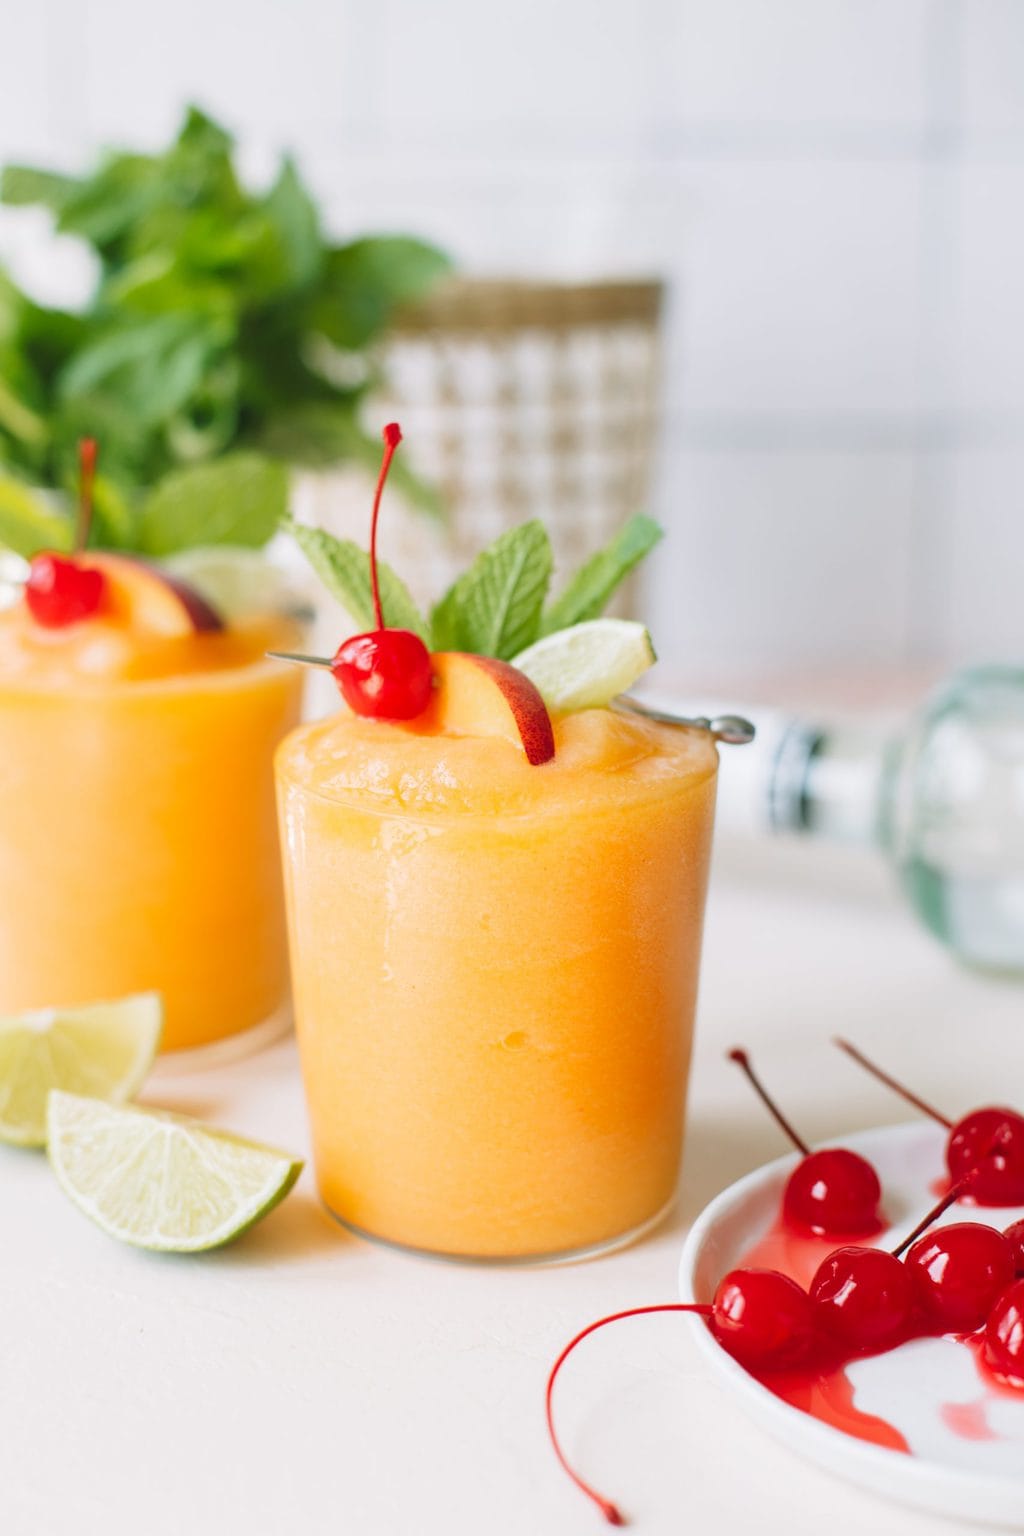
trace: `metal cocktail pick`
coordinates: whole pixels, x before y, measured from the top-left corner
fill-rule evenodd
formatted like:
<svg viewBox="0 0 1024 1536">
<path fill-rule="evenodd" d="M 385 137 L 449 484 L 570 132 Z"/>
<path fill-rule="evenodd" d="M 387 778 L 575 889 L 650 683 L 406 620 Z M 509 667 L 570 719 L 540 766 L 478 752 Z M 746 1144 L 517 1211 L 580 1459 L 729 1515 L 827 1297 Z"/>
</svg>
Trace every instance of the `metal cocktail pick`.
<svg viewBox="0 0 1024 1536">
<path fill-rule="evenodd" d="M 755 727 L 753 723 L 741 716 L 729 714 L 712 717 L 687 717 L 663 708 L 648 705 L 626 694 L 614 700 L 611 707 L 621 712 L 634 714 L 670 725 L 708 731 L 716 741 L 728 744 L 744 745 L 752 742 L 755 736 Z"/>
<path fill-rule="evenodd" d="M 634 714 L 666 724 L 709 732 L 716 742 L 741 745 L 751 742 L 755 735 L 755 727 L 751 722 L 737 715 L 724 715 L 713 717 L 689 717 L 644 704 L 628 695 L 622 695 L 614 700 L 611 707 L 621 712 Z M 296 653 L 269 651 L 267 657 L 287 662 L 331 669 L 332 659 Z"/>
</svg>

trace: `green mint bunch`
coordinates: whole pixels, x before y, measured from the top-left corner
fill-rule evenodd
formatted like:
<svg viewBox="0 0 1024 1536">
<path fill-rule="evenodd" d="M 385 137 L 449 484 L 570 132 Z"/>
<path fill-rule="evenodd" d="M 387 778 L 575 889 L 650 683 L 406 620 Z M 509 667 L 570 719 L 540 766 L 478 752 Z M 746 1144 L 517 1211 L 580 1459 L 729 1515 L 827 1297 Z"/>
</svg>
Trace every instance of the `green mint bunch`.
<svg viewBox="0 0 1024 1536">
<path fill-rule="evenodd" d="M 383 615 L 388 627 L 408 629 L 422 638 L 431 650 L 455 650 L 511 660 L 543 636 L 598 617 L 622 581 L 662 537 L 663 531 L 652 518 L 640 513 L 629 519 L 610 542 L 582 565 L 550 603 L 547 599 L 554 565 L 550 540 L 544 525 L 534 519 L 505 532 L 460 575 L 427 618 L 421 614 L 403 581 L 391 568 L 378 560 Z M 357 629 L 369 631 L 375 628 L 368 553 L 351 541 L 338 539 L 325 531 L 286 519 L 282 526 L 293 535 L 322 583 L 347 611 Z"/>
<path fill-rule="evenodd" d="M 449 266 L 441 252 L 411 237 L 379 237 L 335 245 L 325 237 L 315 202 L 288 158 L 268 191 L 256 194 L 240 184 L 230 137 L 217 123 L 192 107 L 176 140 L 161 154 L 113 153 L 90 174 L 78 177 L 13 165 L 0 176 L 0 197 L 7 204 L 45 206 L 60 233 L 86 241 L 97 257 L 99 280 L 87 308 L 73 314 L 36 304 L 0 269 L 0 541 L 23 554 L 70 544 L 78 438 L 93 435 L 101 446 L 93 543 L 159 555 L 196 543 L 263 544 L 286 510 L 286 463 L 318 466 L 352 458 L 374 464 L 378 448 L 364 439 L 355 414 L 371 373 L 362 357 L 339 383 L 338 353 L 360 354 L 388 323 L 396 307 L 421 295 Z M 406 488 L 429 502 L 428 494 L 407 475 Z"/>
</svg>

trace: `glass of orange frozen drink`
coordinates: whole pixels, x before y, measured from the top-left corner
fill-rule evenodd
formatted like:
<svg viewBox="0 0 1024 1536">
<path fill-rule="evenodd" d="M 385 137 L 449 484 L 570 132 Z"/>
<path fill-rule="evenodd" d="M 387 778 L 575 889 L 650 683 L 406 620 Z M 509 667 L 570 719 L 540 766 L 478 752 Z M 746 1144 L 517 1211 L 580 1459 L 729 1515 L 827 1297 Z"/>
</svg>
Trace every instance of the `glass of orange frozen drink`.
<svg viewBox="0 0 1024 1536">
<path fill-rule="evenodd" d="M 583 605 L 579 578 L 553 606 L 550 637 L 520 654 L 545 621 L 540 611 L 520 625 L 514 601 L 491 634 L 523 667 L 470 648 L 430 652 L 407 595 L 386 572 L 392 606 L 421 632 L 394 643 L 353 550 L 298 529 L 306 553 L 329 580 L 344 574 L 344 597 L 377 627 L 343 645 L 331 665 L 349 708 L 291 733 L 276 755 L 297 1026 L 320 1188 L 328 1209 L 355 1231 L 405 1248 L 475 1260 L 532 1261 L 581 1255 L 622 1243 L 654 1221 L 671 1202 L 677 1184 L 715 795 L 717 753 L 711 735 L 637 718 L 606 705 L 653 657 L 641 626 L 613 620 L 557 625 Z M 542 531 L 534 523 L 499 540 L 433 614 L 432 635 L 470 641 L 474 603 L 484 613 L 497 571 L 538 566 L 535 585 L 545 586 Z M 598 640 L 608 647 L 609 679 L 586 674 Z M 552 681 L 551 659 L 571 653 L 565 688 Z M 642 663 L 622 661 L 639 632 L 646 643 Z M 630 564 L 617 547 L 603 554 L 617 570 Z M 526 676 L 535 657 L 546 695 Z M 428 663 L 426 700 L 419 679 Z"/>
<path fill-rule="evenodd" d="M 75 556 L 42 553 L 34 557 L 0 617 L 0 1013 L 83 1004 L 153 990 L 164 998 L 164 1050 L 205 1046 L 273 1022 L 288 1006 L 287 956 L 272 773 L 273 749 L 299 718 L 301 678 L 264 655 L 269 646 L 294 643 L 301 632 L 297 617 L 268 604 L 228 615 L 169 569 L 122 554 L 90 550 Z M 252 587 L 250 551 L 241 565 Z"/>
<path fill-rule="evenodd" d="M 630 719 L 603 708 L 556 720 L 554 759 L 537 768 L 506 738 L 451 729 L 427 735 L 351 715 L 300 728 L 278 753 L 298 1027 L 321 1191 L 327 1206 L 349 1226 L 403 1246 L 475 1258 L 526 1259 L 578 1253 L 619 1242 L 657 1217 L 671 1201 L 677 1182 L 715 792 L 716 752 L 709 736 Z"/>
</svg>

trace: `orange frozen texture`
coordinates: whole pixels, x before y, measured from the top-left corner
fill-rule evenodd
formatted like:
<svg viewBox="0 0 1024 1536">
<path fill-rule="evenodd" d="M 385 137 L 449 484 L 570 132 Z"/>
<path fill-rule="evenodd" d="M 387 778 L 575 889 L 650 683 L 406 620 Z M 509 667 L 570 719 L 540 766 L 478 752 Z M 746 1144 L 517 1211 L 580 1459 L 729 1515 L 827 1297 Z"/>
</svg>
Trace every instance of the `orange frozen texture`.
<svg viewBox="0 0 1024 1536">
<path fill-rule="evenodd" d="M 267 647 L 295 644 L 296 626 L 279 618 L 213 633 L 174 632 L 171 608 L 151 627 L 133 605 L 109 605 L 99 617 L 62 629 L 43 630 L 20 602 L 0 617 L 0 1010 L 70 1005 L 156 988 L 167 1004 L 164 1049 L 196 1046 L 232 1035 L 271 1017 L 287 1000 L 287 970 L 271 765 L 276 744 L 298 718 L 301 679 L 296 671 L 264 660 Z"/>
<path fill-rule="evenodd" d="M 403 1245 L 466 1257 L 525 1258 L 579 1251 L 613 1242 L 652 1219 L 671 1199 L 677 1181 L 718 757 L 708 737 L 593 709 L 557 721 L 555 760 L 530 767 L 520 747 L 496 736 L 429 735 L 348 715 L 298 728 L 278 751 L 297 1026 L 321 1192 L 327 1205 L 352 1227 Z"/>
</svg>

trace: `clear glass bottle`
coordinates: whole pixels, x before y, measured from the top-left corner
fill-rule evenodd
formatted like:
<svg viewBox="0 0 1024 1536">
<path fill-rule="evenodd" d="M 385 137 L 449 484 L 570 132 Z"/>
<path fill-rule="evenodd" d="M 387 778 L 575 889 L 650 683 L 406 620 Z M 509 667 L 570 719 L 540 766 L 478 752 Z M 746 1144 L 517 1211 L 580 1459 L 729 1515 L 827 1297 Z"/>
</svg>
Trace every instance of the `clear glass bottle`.
<svg viewBox="0 0 1024 1536">
<path fill-rule="evenodd" d="M 914 909 L 929 929 L 964 962 L 1024 977 L 1024 667 L 993 665 L 966 670 L 942 686 L 896 731 L 859 726 L 826 726 L 753 711 L 759 738 L 752 751 L 739 755 L 723 778 L 719 813 L 723 831 L 737 823 L 875 845 L 888 856 Z"/>
</svg>

